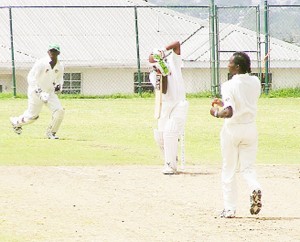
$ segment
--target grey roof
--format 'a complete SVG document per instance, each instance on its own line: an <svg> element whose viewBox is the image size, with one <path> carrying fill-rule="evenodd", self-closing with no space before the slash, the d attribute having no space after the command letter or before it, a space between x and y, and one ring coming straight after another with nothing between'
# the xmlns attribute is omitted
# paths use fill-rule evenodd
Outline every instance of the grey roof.
<svg viewBox="0 0 300 242"><path fill-rule="evenodd" d="M2 0L2 6L59 6L60 8L47 7L41 8L12 8L15 56L16 63L21 68L31 66L33 61L46 54L49 43L58 43L61 47L61 58L67 66L104 66L108 67L117 66L137 66L135 17L133 6L149 6L138 10L139 47L142 66L147 66L147 58L153 47L159 47L175 40L179 40L184 42L182 49L184 59L190 67L196 64L198 66L209 67L210 53L209 27L208 22L197 18L182 14L174 10L162 8L151 8L149 3L139 0L116 0L112 1L104 0L45 0L41 1L35 0ZM257 49L256 33L247 29L234 25L220 24L220 50L231 50L252 51ZM8 12L8 8L0 8L0 21L1 25L0 42L0 62L3 67L10 67L11 54L10 47L10 36ZM288 61L300 61L300 47L275 39L271 38L271 60ZM221 61L227 64L230 53L220 55ZM90 6L83 8L65 8L61 6ZM256 58L255 54L251 54L252 59ZM100 6L115 6L110 8ZM98 9L91 6L99 6Z"/></svg>
<svg viewBox="0 0 300 242"><path fill-rule="evenodd" d="M149 5L146 1L142 0L1 0L0 2L1 6L126 6L145 5Z"/></svg>

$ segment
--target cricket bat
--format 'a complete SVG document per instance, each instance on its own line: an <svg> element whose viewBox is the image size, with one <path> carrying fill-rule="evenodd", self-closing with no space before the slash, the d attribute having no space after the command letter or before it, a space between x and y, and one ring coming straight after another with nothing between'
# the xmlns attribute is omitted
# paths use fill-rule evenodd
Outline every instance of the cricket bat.
<svg viewBox="0 0 300 242"><path fill-rule="evenodd" d="M157 80L156 78L155 95L155 108L154 115L155 119L159 119L161 114L162 102L162 89L163 83L162 76L163 75L159 74L156 76Z"/></svg>

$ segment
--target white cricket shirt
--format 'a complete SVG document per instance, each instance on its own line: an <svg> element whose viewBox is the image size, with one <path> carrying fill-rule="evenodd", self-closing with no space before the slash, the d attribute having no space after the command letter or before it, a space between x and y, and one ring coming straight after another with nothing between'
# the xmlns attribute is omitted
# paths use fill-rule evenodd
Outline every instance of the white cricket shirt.
<svg viewBox="0 0 300 242"><path fill-rule="evenodd" d="M225 119L225 124L233 123L237 123L241 124L250 123L254 122L256 118L258 100L260 96L261 92L261 84L259 79L255 76L251 76L248 74L237 74L232 77L232 79L222 84L221 91L224 104L224 108L231 106L233 110L233 117Z"/></svg>
<svg viewBox="0 0 300 242"><path fill-rule="evenodd" d="M30 71L27 78L29 87L33 89L41 88L42 90L43 91L49 93L54 92L54 84L58 84L63 85L63 78L64 68L62 64L61 64L59 60L57 60L57 62L53 69L52 69L50 64L49 63L51 60L49 56L47 56L43 58L36 61L34 65Z"/></svg>
<svg viewBox="0 0 300 242"><path fill-rule="evenodd" d="M180 55L178 55L173 51L167 59L168 66L170 70L171 74L169 75L168 76L168 80L167 93L163 95L162 100L165 102L171 102L176 103L180 101L182 101L186 99L186 95L184 81L182 75L181 67L182 65L182 60Z"/></svg>

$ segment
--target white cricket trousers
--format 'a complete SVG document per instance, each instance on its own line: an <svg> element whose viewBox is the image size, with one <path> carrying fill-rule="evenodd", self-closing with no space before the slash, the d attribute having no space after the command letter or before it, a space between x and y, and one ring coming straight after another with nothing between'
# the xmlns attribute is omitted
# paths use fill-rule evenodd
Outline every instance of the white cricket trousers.
<svg viewBox="0 0 300 242"><path fill-rule="evenodd" d="M240 172L247 183L249 190L249 194L256 189L260 189L260 185L257 180L254 165L256 158L258 143L258 135L256 125L255 123L241 124L228 124L224 123L220 133L221 143L221 151L223 160L222 169L222 173L221 177L224 205L224 210L236 210L237 202L237 194L236 173Z"/></svg>
<svg viewBox="0 0 300 242"><path fill-rule="evenodd" d="M184 128L186 121L188 106L189 106L187 101L183 100L174 105L169 103L163 103L162 107L161 116L158 122L158 131L163 133L163 137L164 157L165 163L169 163L172 164L173 168L176 168L177 163L178 147L178 139L180 135L184 132Z"/></svg>
<svg viewBox="0 0 300 242"><path fill-rule="evenodd" d="M28 91L28 107L26 111L18 118L21 120L26 120L24 121L30 120L34 120L38 117L40 113L42 108L45 104L43 101L41 101L35 92L35 90L29 88ZM57 110L63 109L63 108L59 99L57 95L53 92L51 92L48 101L45 105L51 110L52 114Z"/></svg>

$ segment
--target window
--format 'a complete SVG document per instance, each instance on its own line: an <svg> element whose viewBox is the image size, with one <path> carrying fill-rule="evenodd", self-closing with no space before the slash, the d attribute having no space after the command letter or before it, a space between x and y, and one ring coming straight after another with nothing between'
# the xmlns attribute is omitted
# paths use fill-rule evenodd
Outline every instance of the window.
<svg viewBox="0 0 300 242"><path fill-rule="evenodd" d="M81 77L82 79L81 73L64 73L64 78L63 76L64 81L62 93L67 94L80 94L81 92Z"/></svg>
<svg viewBox="0 0 300 242"><path fill-rule="evenodd" d="M142 92L153 92L154 89L149 79L149 72L141 72L141 85L139 85L138 74L138 72L135 72L134 75L134 92L137 93L139 92L139 87L143 88L142 89Z"/></svg>

